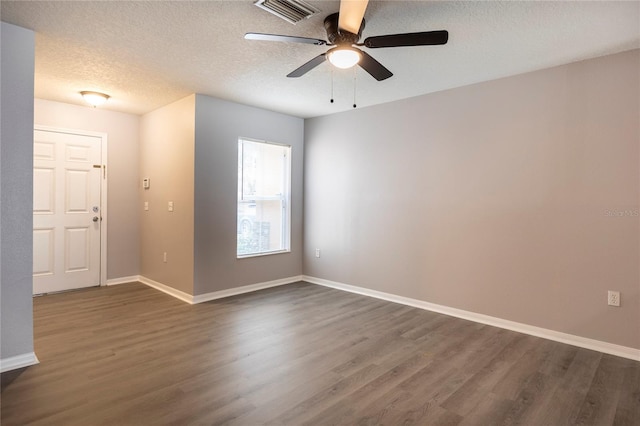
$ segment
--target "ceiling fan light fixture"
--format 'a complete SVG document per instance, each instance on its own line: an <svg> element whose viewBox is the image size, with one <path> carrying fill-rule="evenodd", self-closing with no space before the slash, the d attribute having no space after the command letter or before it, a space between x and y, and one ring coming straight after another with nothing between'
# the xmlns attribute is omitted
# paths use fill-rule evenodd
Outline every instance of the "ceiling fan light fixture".
<svg viewBox="0 0 640 426"><path fill-rule="evenodd" d="M96 107L105 103L111 96L98 92L90 91L81 91L80 93L85 101L95 108Z"/></svg>
<svg viewBox="0 0 640 426"><path fill-rule="evenodd" d="M327 54L327 58L331 64L338 68L347 69L352 67L359 63L362 57L362 55L360 51L354 48L346 46L340 46L330 50Z"/></svg>

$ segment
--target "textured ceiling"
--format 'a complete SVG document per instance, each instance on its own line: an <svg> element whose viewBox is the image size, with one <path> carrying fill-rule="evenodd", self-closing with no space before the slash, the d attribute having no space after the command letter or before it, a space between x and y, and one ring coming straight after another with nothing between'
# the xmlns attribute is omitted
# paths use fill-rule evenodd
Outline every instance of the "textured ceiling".
<svg viewBox="0 0 640 426"><path fill-rule="evenodd" d="M243 40L245 32L264 32L326 39L323 18L339 9L339 1L309 1L322 11L309 19L293 25L252 5L253 1L100 1L82 2L1 0L1 20L36 31L35 97L75 104L83 104L78 91L95 89L113 96L103 108L141 115L195 92L302 117L325 115L352 108L354 92L353 70L334 72L334 104L329 103L331 95L331 74L329 64L323 64L299 79L285 78L289 72L328 49L321 46ZM395 74L392 78L378 83L361 69L357 73L357 105L362 107L549 67L640 47L640 2L546 2L370 1L365 17L367 21L363 36L446 29L450 35L448 45L367 50Z"/></svg>

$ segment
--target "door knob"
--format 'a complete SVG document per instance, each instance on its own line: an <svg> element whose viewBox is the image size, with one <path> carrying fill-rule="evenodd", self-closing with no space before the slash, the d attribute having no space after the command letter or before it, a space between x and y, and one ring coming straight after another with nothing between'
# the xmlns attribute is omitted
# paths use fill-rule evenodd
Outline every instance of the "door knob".
<svg viewBox="0 0 640 426"><path fill-rule="evenodd" d="M95 216L92 218L93 222L98 222L99 219L98 216Z"/></svg>

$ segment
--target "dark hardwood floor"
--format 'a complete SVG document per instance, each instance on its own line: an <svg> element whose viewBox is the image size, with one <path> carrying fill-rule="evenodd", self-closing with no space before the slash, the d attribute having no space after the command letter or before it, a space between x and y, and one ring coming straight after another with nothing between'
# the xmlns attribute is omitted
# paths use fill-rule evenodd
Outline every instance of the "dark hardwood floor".
<svg viewBox="0 0 640 426"><path fill-rule="evenodd" d="M192 306L138 283L34 298L35 348L41 363L26 370L2 374L1 425L258 425L262 424L313 425L351 424L420 425L640 425L640 363L414 308L304 283L298 283Z"/></svg>

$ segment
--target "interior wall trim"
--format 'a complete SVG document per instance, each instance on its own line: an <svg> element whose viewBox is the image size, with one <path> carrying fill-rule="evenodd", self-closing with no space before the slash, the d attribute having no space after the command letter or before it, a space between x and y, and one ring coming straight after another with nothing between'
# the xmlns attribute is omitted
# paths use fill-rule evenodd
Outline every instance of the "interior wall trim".
<svg viewBox="0 0 640 426"><path fill-rule="evenodd" d="M256 291L268 288L289 284L302 281L302 275L259 283L242 286L240 287L222 290L193 296L193 303L201 303L222 298L233 296Z"/></svg>
<svg viewBox="0 0 640 426"><path fill-rule="evenodd" d="M11 357L0 359L0 372L2 373L16 369L28 367L34 365L39 364L39 361L34 352L31 352L19 355Z"/></svg>
<svg viewBox="0 0 640 426"><path fill-rule="evenodd" d="M443 314L480 323L526 334L579 347L638 361L640 361L640 349L633 348L574 335L490 316L441 305L431 303L419 300L337 282L319 278L303 275L303 281L336 289L367 296Z"/></svg>
<svg viewBox="0 0 640 426"><path fill-rule="evenodd" d="M106 286L110 286L123 284L130 283L139 282L141 278L139 275L133 275L135 276L130 276L111 279L107 279L106 284Z"/></svg>
<svg viewBox="0 0 640 426"><path fill-rule="evenodd" d="M140 282L148 286L158 290L190 304L196 304L256 291L264 289L289 284L302 281L302 275L264 282L247 285L235 288L228 289L197 295L194 296L143 276L132 276L109 280L108 285L114 285L135 282Z"/></svg>
<svg viewBox="0 0 640 426"><path fill-rule="evenodd" d="M143 276L138 276L137 282L138 281L146 285L190 304L193 304L193 296L187 293L181 291L169 286L153 280Z"/></svg>

